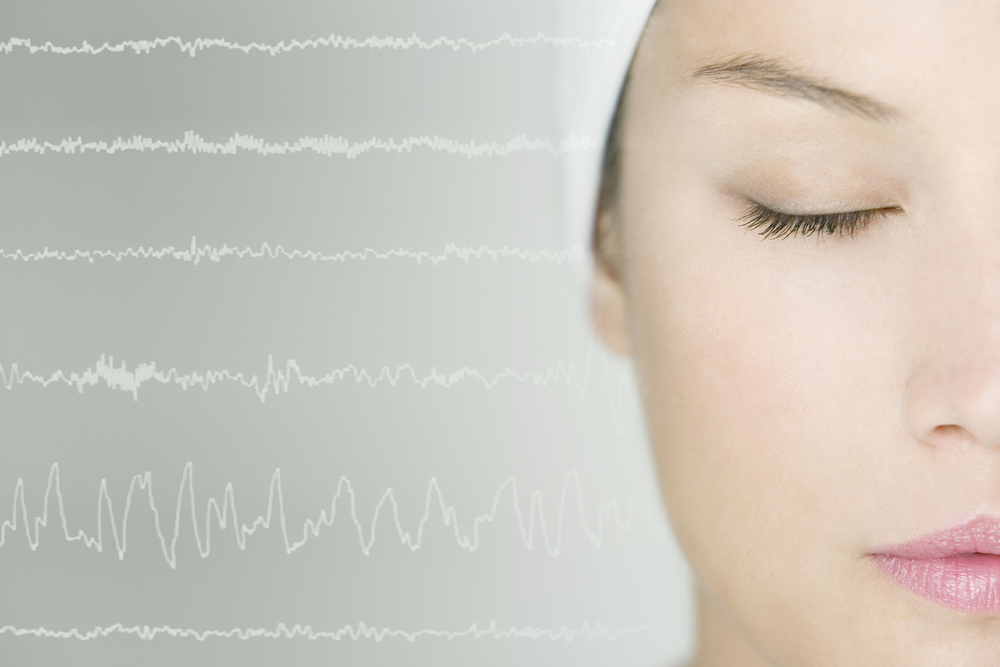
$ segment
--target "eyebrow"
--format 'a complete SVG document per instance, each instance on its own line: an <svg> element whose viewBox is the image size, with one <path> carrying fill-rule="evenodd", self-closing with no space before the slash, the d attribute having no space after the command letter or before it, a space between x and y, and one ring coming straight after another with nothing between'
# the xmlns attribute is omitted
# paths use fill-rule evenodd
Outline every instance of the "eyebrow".
<svg viewBox="0 0 1000 667"><path fill-rule="evenodd" d="M822 84L818 77L811 76L802 70L776 58L750 53L746 53L723 59L715 58L703 62L689 75L692 80L705 80L740 85L779 97L803 99L815 103L832 112L843 112L869 120L883 121L898 120L904 115L894 108L864 95Z"/></svg>

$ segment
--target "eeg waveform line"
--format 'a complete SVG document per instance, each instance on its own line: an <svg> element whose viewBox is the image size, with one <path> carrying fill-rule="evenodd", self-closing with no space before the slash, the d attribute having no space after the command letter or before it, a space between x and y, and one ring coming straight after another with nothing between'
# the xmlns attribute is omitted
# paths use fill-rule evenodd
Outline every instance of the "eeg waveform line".
<svg viewBox="0 0 1000 667"><path fill-rule="evenodd" d="M410 364L399 365L394 371L386 365L374 372L349 364L318 375L306 374L295 359L289 359L281 366L269 354L266 371L262 376L227 369L183 372L174 367L165 370L158 368L156 362L139 363L130 371L124 361L116 366L114 357L102 354L93 365L80 372L74 371L67 373L60 369L45 375L29 370L22 370L16 362L7 367L0 365L0 384L9 391L17 385L31 383L47 388L54 383L76 388L80 394L87 387L93 387L103 383L108 388L129 393L137 402L140 388L149 383L179 386L183 390L199 387L206 392L213 386L221 383L234 384L253 391L261 403L266 402L268 395L288 394L293 384L310 389L352 380L358 384L365 384L373 388L385 382L394 387L407 380L423 389L434 386L449 389L467 380L474 380L489 391L502 381L509 379L545 387L557 384L569 384L576 389L581 400L585 399L590 385L594 346L591 342L582 376L576 362L560 362L541 371L517 372L509 367L491 374L467 365L451 372L441 373L434 366L422 375ZM607 366L607 353L602 350L603 358ZM608 366L609 384L611 374Z"/></svg>
<svg viewBox="0 0 1000 667"><path fill-rule="evenodd" d="M505 156L526 151L543 151L554 157L582 150L594 149L601 144L593 137L573 134L556 142L548 138L532 138L519 134L503 143L466 141L436 136L412 136L398 140L373 137L363 141L353 141L342 136L325 135L314 137L302 137L292 142L269 142L256 136L236 133L223 142L208 141L190 129L178 140L167 140L137 135L127 138L118 137L111 141L97 140L85 141L82 137L66 138L56 143L25 138L10 142L0 142L0 158L22 153L43 155L50 153L73 154L91 152L112 155L125 152L155 152L222 155L233 155L243 152L264 156L283 155L312 152L326 157L341 156L352 159L372 151L391 153L412 153L415 148L461 155L468 158Z"/></svg>
<svg viewBox="0 0 1000 667"><path fill-rule="evenodd" d="M515 37L505 32L495 39L477 42L466 38L451 38L443 36L427 41L414 34L407 37L376 36L360 39L334 34L322 37L284 40L272 44L255 42L242 43L222 38L199 38L185 40L178 36L172 36L147 40L126 40L112 44L107 42L95 47L85 40L78 46L58 46L49 41L38 45L29 38L13 37L0 44L0 53L9 54L16 49L26 49L30 54L43 53L62 55L96 55L102 53L121 53L129 51L138 55L168 47L175 47L194 58L199 52L211 49L238 51L245 53L260 52L274 56L299 50L326 48L349 49L363 49L428 50L440 48L449 48L455 51L466 49L473 53L503 45L518 47L541 44L567 48L571 47L580 48L589 54L590 50L613 46L616 41L609 39L585 40L578 38L554 37L539 32L530 37Z"/></svg>
<svg viewBox="0 0 1000 667"><path fill-rule="evenodd" d="M266 513L245 524L239 520L232 482L226 484L221 505L213 495L205 504L204 528L200 527L193 477L193 462L185 465L176 497L172 536L168 539L163 530L160 512L156 505L151 472L132 476L119 525L106 478L101 480L98 491L95 535L89 535L82 530L72 533L66 517L58 463L54 463L49 473L41 515L29 519L23 478L19 478L15 486L11 518L0 525L0 548L6 544L8 530L15 532L22 526L29 546L33 552L39 548L41 529L49 525L52 499L66 542L80 541L88 548L103 553L106 545L105 516L110 524L111 541L119 560L124 560L128 549L127 536L131 510L144 496L150 510L164 560L173 569L177 569L177 545L185 518L185 503L198 552L203 559L210 555L213 522L220 530L227 530L231 522L237 546L246 552L248 537L277 523L287 554L292 554L336 521L340 502L346 502L348 518L355 528L361 553L369 557L376 540L378 522L382 511L390 512L399 542L412 552L422 548L425 529L436 507L445 528L452 528L456 545L471 553L479 549L482 523L492 523L501 513L502 500L506 498L525 548L533 550L538 540L551 558L557 558L562 551L564 525L572 487L584 534L594 548L602 548L604 541L606 517L611 517L620 530L631 533L637 513L643 513L648 532L662 544L667 537L654 526L650 506L632 494L623 519L622 506L616 497L600 503L595 527L587 517L581 481L577 472L572 469L564 478L553 530L545 521L544 498L540 490L533 491L526 513L522 508L516 480L509 476L497 489L489 512L474 517L471 532L462 533L456 508L448 504L435 476L430 479L425 496L424 511L414 534L405 530L399 517L399 507L391 486L383 493L374 511L366 534L357 514L355 490L348 477L340 476L328 510L321 508L317 518L303 520L301 537L294 540L290 535L280 468L275 469L270 480Z"/></svg>
<svg viewBox="0 0 1000 667"><path fill-rule="evenodd" d="M200 641L217 638L247 640L261 638L267 639L348 640L368 640L380 642L387 638L400 639L412 642L422 638L431 638L451 640L463 638L487 639L544 639L569 642L603 640L614 641L628 634L649 633L675 635L662 627L645 624L612 630L604 624L584 622L577 629L563 626L556 630L529 626L500 628L495 620L482 629L475 622L464 630L453 631L427 628L413 631L371 626L363 622L345 625L335 630L316 630L311 625L278 623L274 628L234 628L226 630L201 630L162 625L158 626L116 624L96 627L82 632L75 627L69 630L55 630L43 627L31 628L20 628L10 625L0 626L0 635L27 636L55 639L72 639L87 641L118 635L127 635L150 642L161 635L174 638L194 639Z"/></svg>
<svg viewBox="0 0 1000 667"><path fill-rule="evenodd" d="M345 251L326 253L314 250L287 249L279 244L260 243L260 247L198 244L195 236L188 247L167 246L157 247L129 247L122 250L57 250L46 247L41 251L26 252L20 249L9 251L0 248L0 259L25 262L82 260L91 263L100 260L113 260L119 262L128 259L171 259L196 265L204 261L219 263L227 258L246 259L267 259L306 260L316 262L339 262L394 259L401 258L415 260L419 265L425 262L434 265L454 259L463 261L492 259L495 263L502 259L522 260L532 263L551 262L561 266L566 263L582 261L585 255L580 246L559 251L541 250L527 250L517 247L494 248L488 245L463 246L448 242L440 253L400 248L380 251L369 248L357 251Z"/></svg>

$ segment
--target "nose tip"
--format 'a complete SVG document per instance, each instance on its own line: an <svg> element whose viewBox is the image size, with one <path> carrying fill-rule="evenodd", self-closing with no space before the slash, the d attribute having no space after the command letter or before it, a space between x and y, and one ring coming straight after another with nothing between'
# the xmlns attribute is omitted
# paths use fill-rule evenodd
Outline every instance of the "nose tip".
<svg viewBox="0 0 1000 667"><path fill-rule="evenodd" d="M994 370L992 363L987 368L977 364L975 370L967 364L962 372L955 372L932 379L925 378L917 394L913 396L914 434L925 443L937 446L944 446L961 442L972 443L992 449L1000 449L1000 374L989 371Z"/></svg>
<svg viewBox="0 0 1000 667"><path fill-rule="evenodd" d="M956 422L937 425L932 431L935 439L948 440L959 438L974 441L989 448L1000 448L1000 378L989 377L974 387L967 387L966 392L955 392L964 395L965 400L953 406L950 415Z"/></svg>

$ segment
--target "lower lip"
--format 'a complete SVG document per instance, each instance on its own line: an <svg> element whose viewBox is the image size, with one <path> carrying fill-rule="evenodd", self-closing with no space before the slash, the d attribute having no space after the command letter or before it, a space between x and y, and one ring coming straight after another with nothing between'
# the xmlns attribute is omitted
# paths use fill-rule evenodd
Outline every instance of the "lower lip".
<svg viewBox="0 0 1000 667"><path fill-rule="evenodd" d="M1000 614L1000 555L974 553L939 558L917 559L878 554L874 558L879 568L902 585L918 595L958 611L976 614Z"/></svg>

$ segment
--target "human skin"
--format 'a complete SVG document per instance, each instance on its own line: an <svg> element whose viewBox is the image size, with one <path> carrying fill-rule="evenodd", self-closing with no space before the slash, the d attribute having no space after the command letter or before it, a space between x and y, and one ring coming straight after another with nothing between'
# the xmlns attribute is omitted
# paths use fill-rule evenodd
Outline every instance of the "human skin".
<svg viewBox="0 0 1000 667"><path fill-rule="evenodd" d="M634 58L625 110L618 200L599 213L616 234L620 262L598 265L592 295L594 323L607 345L634 360L666 511L697 580L698 634L694 666L1000 666L1000 616L956 611L917 596L876 570L870 553L983 513L1000 518L1000 3L975 0L663 0L652 15ZM868 96L900 112L891 122L867 119L752 87L688 77L703 61L748 53L780 59L829 86ZM877 219L856 234L765 238L736 220L755 202L790 213L825 213L896 207L898 213Z"/></svg>

